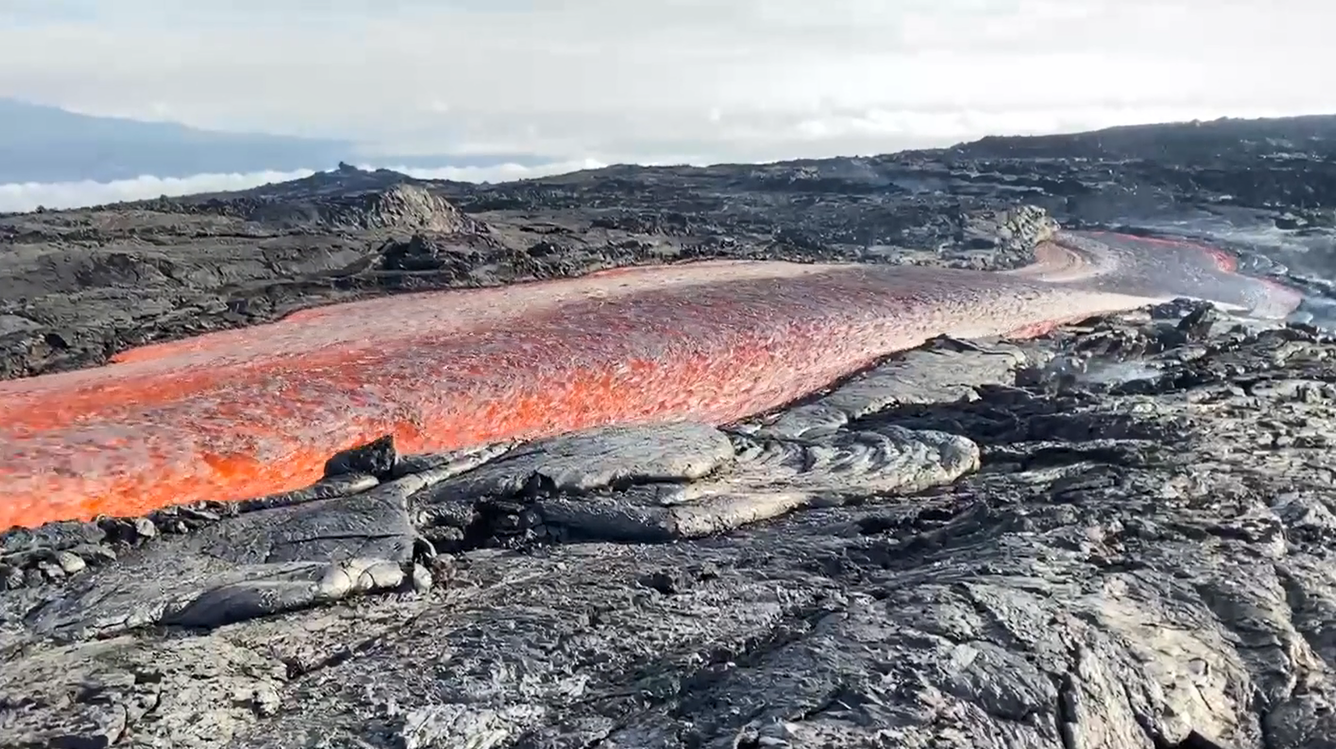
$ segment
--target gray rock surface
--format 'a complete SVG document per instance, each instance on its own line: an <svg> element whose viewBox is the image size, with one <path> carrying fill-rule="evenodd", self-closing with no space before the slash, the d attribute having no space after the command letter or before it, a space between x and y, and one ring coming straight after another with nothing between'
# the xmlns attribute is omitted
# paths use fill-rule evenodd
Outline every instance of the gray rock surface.
<svg viewBox="0 0 1336 749"><path fill-rule="evenodd" d="M989 138L948 149L755 165L641 167L618 166L520 182L483 185L416 179L387 170L368 172L349 167L243 192L155 200L78 210L0 216L0 379L87 367L136 345L269 321L301 308L404 291L483 286L576 275L617 266L713 257L931 264L955 267L1015 268L1056 225L1195 237L1241 253L1245 268L1304 286L1313 298L1300 315L1321 325L1336 325L1336 116L1149 126L1040 138Z"/></svg>
<svg viewBox="0 0 1336 749"><path fill-rule="evenodd" d="M1015 747L1027 749L1329 749L1336 746L1336 451L1336 341L1312 327L1248 324L1187 302L1073 325L1031 342L934 340L782 411L724 427L687 423L612 428L439 455L401 455L387 439L330 457L319 484L279 495L0 533L0 747L508 748ZM627 264L718 255L1014 267L1059 219L1064 225L1205 238L1243 252L1244 268L1305 285L1308 320L1331 323L1334 119L1122 129L1061 139L990 139L942 151L703 169L622 167L506 185L466 186L349 169L256 191L0 218L0 378L88 366L136 343L255 323L304 306L403 290L507 283Z"/></svg>
<svg viewBox="0 0 1336 749"><path fill-rule="evenodd" d="M1317 748L1334 746L1336 573L1328 561L1336 528L1331 442L1336 411L1336 341L1301 327L1242 326L1190 304L1099 320L1032 342L939 340L889 361L807 404L723 430L696 424L608 429L448 456L399 456L384 479L343 473L315 490L242 506L175 508L138 523L66 524L6 538L6 565L21 558L23 583L0 598L0 746L463 747L760 747L889 746Z"/></svg>

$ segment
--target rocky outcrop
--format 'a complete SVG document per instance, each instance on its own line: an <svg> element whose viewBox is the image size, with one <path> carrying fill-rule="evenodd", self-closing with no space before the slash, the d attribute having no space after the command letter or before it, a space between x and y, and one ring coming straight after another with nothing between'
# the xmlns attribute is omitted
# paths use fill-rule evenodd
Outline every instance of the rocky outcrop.
<svg viewBox="0 0 1336 749"><path fill-rule="evenodd" d="M348 228L365 230L386 229L448 233L476 233L485 231L484 225L465 216L453 204L421 187L401 184L388 189L359 196L353 200L341 201L323 212L322 219L328 227L333 229Z"/></svg>
<svg viewBox="0 0 1336 749"><path fill-rule="evenodd" d="M397 183L384 187L357 192L324 190L310 196L308 200L295 199L292 195L216 199L207 204L218 212L279 229L330 232L356 232L386 230L446 233L483 233L486 225L468 218L447 200L416 184Z"/></svg>
<svg viewBox="0 0 1336 749"><path fill-rule="evenodd" d="M1060 225L1042 208L1031 205L1023 205L999 210L985 209L962 215L961 230L956 246L945 248L943 254L953 265L991 269L1019 267L1035 260L1033 250L1037 244L1052 239Z"/></svg>

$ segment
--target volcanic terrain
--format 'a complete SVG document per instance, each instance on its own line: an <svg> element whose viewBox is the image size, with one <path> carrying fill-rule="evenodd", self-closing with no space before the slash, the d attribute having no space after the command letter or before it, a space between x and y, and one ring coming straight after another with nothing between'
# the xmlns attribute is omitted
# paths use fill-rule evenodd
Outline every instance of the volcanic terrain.
<svg viewBox="0 0 1336 749"><path fill-rule="evenodd" d="M0 217L0 519L26 526L0 534L0 746L467 747L1298 747L1336 747L1336 566L1336 338L1336 117L1151 126L1044 138L992 138L943 150L777 164L605 169L500 186L437 182L347 168L252 191Z"/></svg>

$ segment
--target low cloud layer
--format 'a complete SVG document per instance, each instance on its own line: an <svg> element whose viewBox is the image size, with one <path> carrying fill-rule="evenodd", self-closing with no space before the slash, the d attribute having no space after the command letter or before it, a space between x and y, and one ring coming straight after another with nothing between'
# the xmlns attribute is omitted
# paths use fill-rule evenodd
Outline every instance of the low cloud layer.
<svg viewBox="0 0 1336 749"><path fill-rule="evenodd" d="M205 127L344 138L364 143L368 154L465 153L537 153L561 159L718 161L883 151L969 139L990 133L1048 132L1154 120L1336 111L1336 70L1327 59L1336 6L1304 0L943 0L638 0L380 0L235 0L226 4L164 3L154 0L9 0L0 5L0 93L95 113L169 119Z"/></svg>
<svg viewBox="0 0 1336 749"><path fill-rule="evenodd" d="M25 212L41 207L54 209L79 207L153 198L163 195L176 196L208 192L242 190L270 183L302 178L315 173L310 169L286 172L270 171L242 174L203 174L182 178L164 178L145 176L135 179L100 183L91 181L55 183L0 184L0 212ZM600 167L605 164L587 160L546 164L533 167L509 164L486 167L453 167L434 169L419 169L403 167L387 167L409 175L424 179L441 179L472 182L492 182L514 180Z"/></svg>

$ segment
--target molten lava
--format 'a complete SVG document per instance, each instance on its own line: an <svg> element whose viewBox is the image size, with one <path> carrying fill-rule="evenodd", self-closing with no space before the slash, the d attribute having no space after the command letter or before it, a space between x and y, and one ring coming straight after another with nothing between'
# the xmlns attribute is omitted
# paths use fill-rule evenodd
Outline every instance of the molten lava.
<svg viewBox="0 0 1336 749"><path fill-rule="evenodd" d="M181 502L240 499L304 486L319 478L325 458L337 451L391 433L403 451L439 451L504 439L536 437L610 423L681 419L725 423L782 405L880 358L939 334L974 336L1041 331L1052 323L1186 295L1206 287L1217 296L1261 294L1204 250L1178 247L1172 266L1192 265L1185 291L1146 267L1152 243L1118 245L1099 239L1062 242L1039 253L1040 264L1014 274L909 267L741 262L715 262L613 271L577 279L492 289L406 295L307 310L273 324L135 349L102 368L0 383L0 528L107 514L130 515Z"/></svg>

